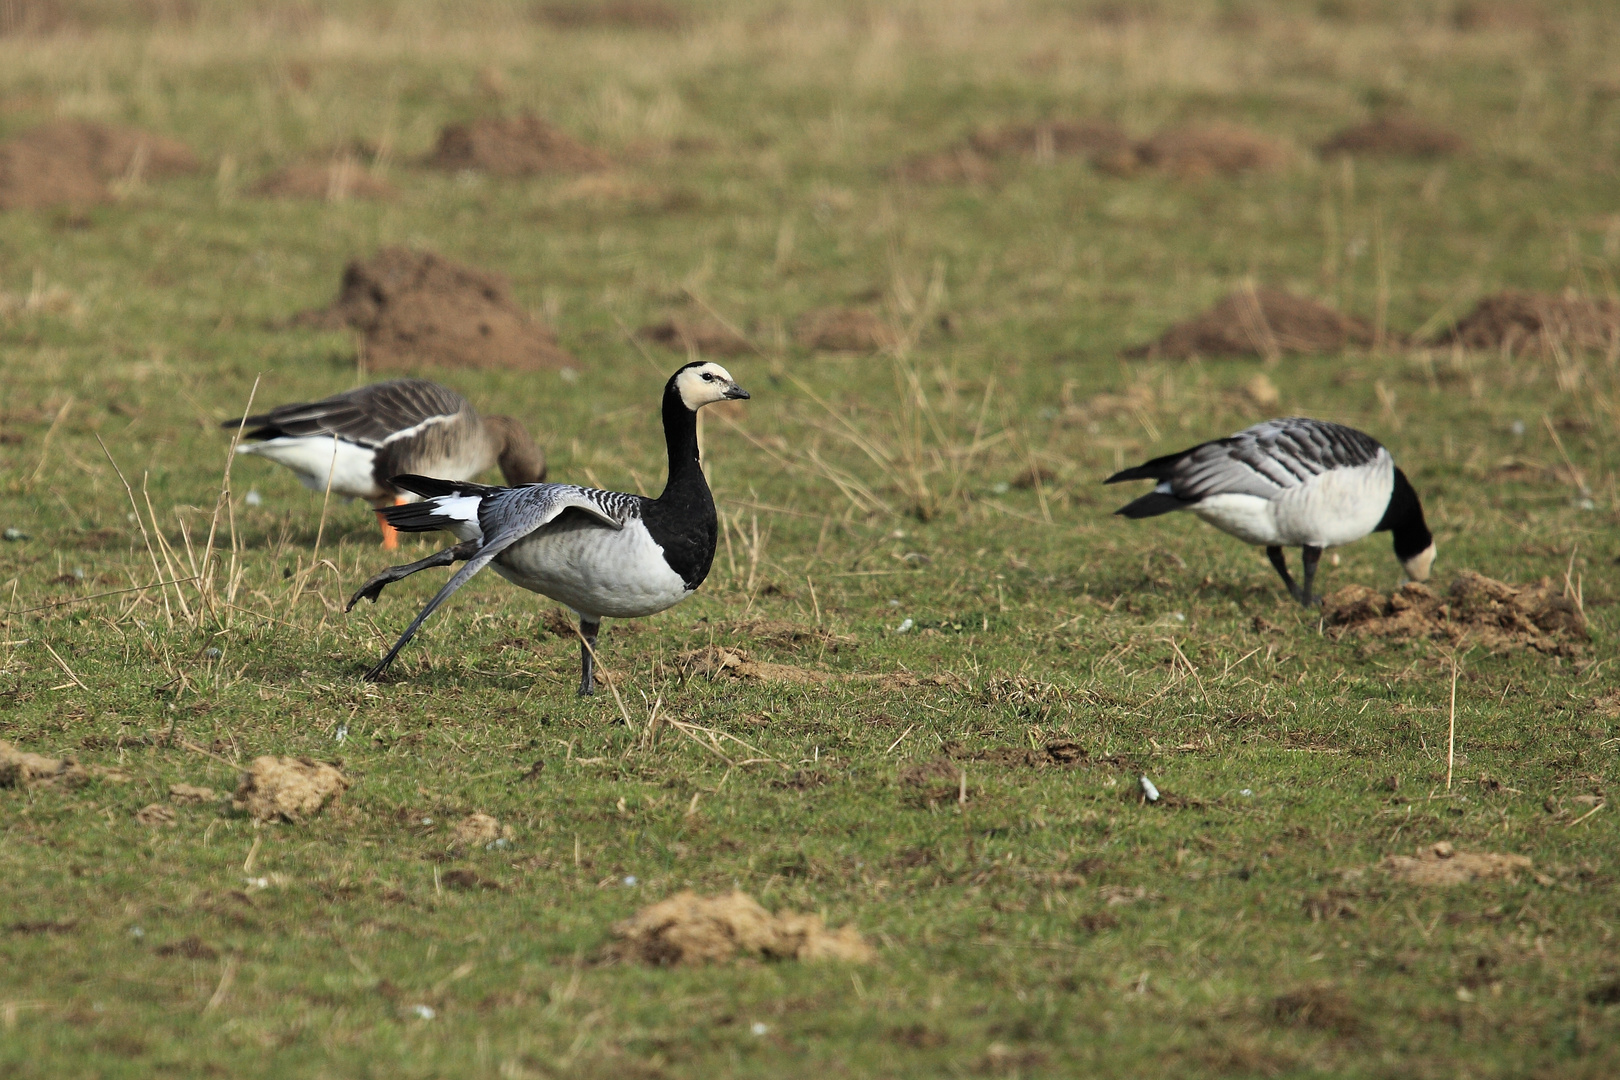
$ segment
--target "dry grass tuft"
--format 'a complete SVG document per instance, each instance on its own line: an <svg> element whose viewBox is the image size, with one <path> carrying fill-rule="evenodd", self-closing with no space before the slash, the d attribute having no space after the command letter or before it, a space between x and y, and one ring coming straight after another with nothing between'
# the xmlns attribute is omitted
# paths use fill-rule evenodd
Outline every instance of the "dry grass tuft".
<svg viewBox="0 0 1620 1080"><path fill-rule="evenodd" d="M742 891L702 898L690 891L682 891L641 911L611 928L619 941L608 950L614 957L659 966L724 962L739 954L773 960L870 962L874 952L852 925L830 932L819 916L788 911L773 915Z"/></svg>
<svg viewBox="0 0 1620 1080"><path fill-rule="evenodd" d="M262 756L255 759L241 779L233 801L233 809L247 813L257 821L285 821L295 824L316 814L350 786L350 782L335 766L305 757Z"/></svg>
<svg viewBox="0 0 1620 1080"><path fill-rule="evenodd" d="M170 801L177 805L199 805L215 803L221 799L221 795L212 788L187 784L175 784L170 786L168 793Z"/></svg>
<svg viewBox="0 0 1620 1080"><path fill-rule="evenodd" d="M765 684L792 685L812 685L832 681L835 677L829 673L783 664L752 660L747 652L718 646L711 646L682 654L675 659L675 666L689 677L704 676L711 680L726 678Z"/></svg>

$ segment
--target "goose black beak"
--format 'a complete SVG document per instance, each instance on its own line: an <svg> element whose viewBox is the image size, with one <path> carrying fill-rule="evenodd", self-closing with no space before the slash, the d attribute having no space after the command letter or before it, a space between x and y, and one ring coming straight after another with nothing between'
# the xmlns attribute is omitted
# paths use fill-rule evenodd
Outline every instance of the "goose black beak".
<svg viewBox="0 0 1620 1080"><path fill-rule="evenodd" d="M725 388L724 395L724 399L741 400L745 400L750 399L751 395L745 389L734 383Z"/></svg>

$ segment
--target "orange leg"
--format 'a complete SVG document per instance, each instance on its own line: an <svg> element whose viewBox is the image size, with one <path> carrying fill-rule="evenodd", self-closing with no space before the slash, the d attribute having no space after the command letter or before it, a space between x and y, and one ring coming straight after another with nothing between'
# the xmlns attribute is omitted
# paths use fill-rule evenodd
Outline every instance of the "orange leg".
<svg viewBox="0 0 1620 1080"><path fill-rule="evenodd" d="M388 523L382 514L381 509L377 509L378 517L382 533L382 549L389 551L395 550L399 547L398 531ZM402 496L396 496L391 505L402 505L408 501Z"/></svg>

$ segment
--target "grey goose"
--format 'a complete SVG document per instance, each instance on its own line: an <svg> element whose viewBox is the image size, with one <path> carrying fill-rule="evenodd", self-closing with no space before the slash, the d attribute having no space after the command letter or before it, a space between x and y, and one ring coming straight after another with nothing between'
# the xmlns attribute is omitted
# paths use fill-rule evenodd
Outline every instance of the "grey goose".
<svg viewBox="0 0 1620 1080"><path fill-rule="evenodd" d="M416 473L452 480L467 480L497 464L509 484L537 483L547 475L544 455L518 421L505 416L480 416L462 395L433 381L400 379L366 385L319 401L284 405L246 419L245 440L237 452L261 456L291 469L305 487L322 492L330 481L332 494L365 500L377 510L406 502L408 492L389 481L394 475ZM383 519L383 547L390 550L397 548L397 531ZM221 426L235 429L242 421L229 419Z"/></svg>
<svg viewBox="0 0 1620 1080"><path fill-rule="evenodd" d="M445 530L461 542L417 562L380 571L349 599L348 611L363 597L375 602L386 585L424 569L466 561L412 621L396 643L365 677L378 680L431 614L486 565L516 585L564 603L577 613L581 640L581 696L593 693L595 644L602 619L644 617L678 604L701 585L710 570L718 536L716 509L699 460L696 411L709 403L750 397L723 367L707 361L685 364L668 381L663 394L662 415L668 458L667 484L658 498L554 483L502 488L413 476L394 476L390 483L423 497L421 502L384 509L382 513L395 528L407 532Z"/></svg>
<svg viewBox="0 0 1620 1080"><path fill-rule="evenodd" d="M1428 580L1436 549L1417 493L1387 450L1368 434L1342 425L1314 419L1293 417L1266 421L1226 438L1208 442L1116 473L1104 483L1146 479L1158 482L1153 490L1115 512L1133 520L1185 509L1220 529L1252 544L1261 545L1292 596L1307 607L1319 602L1311 590L1323 549L1349 544L1374 532L1391 531L1395 555L1412 581ZM1297 586L1288 571L1284 547L1302 547L1303 582Z"/></svg>

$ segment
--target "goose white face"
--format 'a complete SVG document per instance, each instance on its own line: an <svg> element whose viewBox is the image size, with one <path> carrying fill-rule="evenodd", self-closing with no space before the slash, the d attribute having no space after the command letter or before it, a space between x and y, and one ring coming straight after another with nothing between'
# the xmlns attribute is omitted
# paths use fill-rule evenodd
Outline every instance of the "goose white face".
<svg viewBox="0 0 1620 1080"><path fill-rule="evenodd" d="M724 368L714 363L704 363L683 369L676 377L676 387L684 405L694 412L704 405L724 400L750 398L749 393L741 388Z"/></svg>
<svg viewBox="0 0 1620 1080"><path fill-rule="evenodd" d="M1428 580L1436 553L1436 546L1432 543L1421 552L1403 562L1403 568L1411 580L1418 582L1424 582Z"/></svg>

